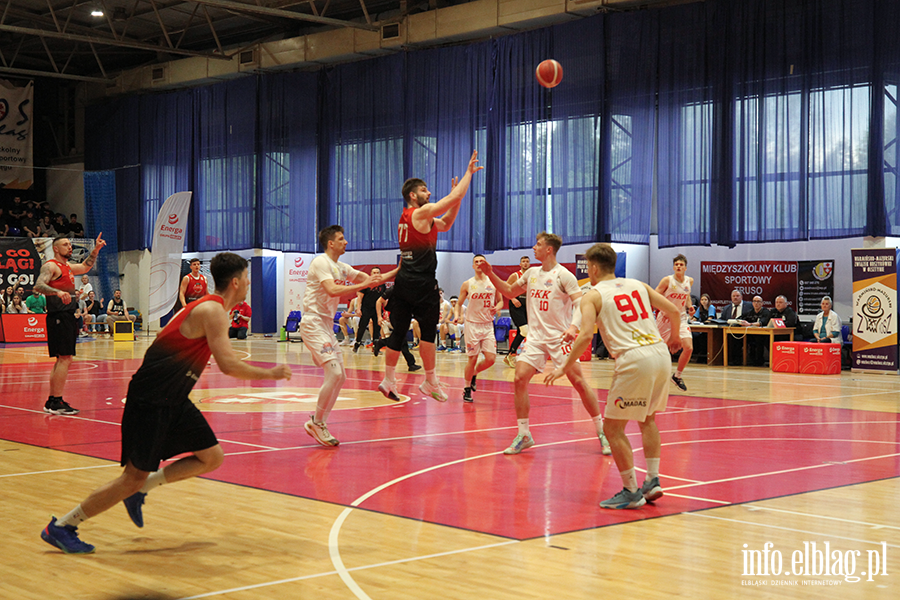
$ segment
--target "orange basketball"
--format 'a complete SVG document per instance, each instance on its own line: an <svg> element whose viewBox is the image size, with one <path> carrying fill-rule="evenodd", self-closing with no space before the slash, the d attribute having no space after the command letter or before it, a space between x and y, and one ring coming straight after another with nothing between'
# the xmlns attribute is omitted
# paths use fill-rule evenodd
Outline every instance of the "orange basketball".
<svg viewBox="0 0 900 600"><path fill-rule="evenodd" d="M555 87L561 83L563 76L563 69L560 63L553 59L549 59L541 62L536 69L536 78L539 84L546 88L551 88Z"/></svg>

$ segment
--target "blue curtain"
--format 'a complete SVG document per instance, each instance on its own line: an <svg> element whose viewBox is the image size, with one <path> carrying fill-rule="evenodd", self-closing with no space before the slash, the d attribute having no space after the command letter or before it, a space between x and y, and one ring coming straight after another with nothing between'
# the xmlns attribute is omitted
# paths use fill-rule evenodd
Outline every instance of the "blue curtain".
<svg viewBox="0 0 900 600"><path fill-rule="evenodd" d="M99 253L94 267L94 271L99 281L100 288L95 296L97 300L112 298L113 292L119 288L118 243L116 234L117 216L117 196L116 192L117 182L116 171L86 171L83 176L85 193L85 226L87 231L101 233L107 244Z"/></svg>
<svg viewBox="0 0 900 600"><path fill-rule="evenodd" d="M315 252L317 229L316 214L317 136L317 75L313 73L286 73L260 79L259 124L260 147L259 158L259 208L257 212L257 246L270 249L297 252Z"/></svg>
<svg viewBox="0 0 900 600"><path fill-rule="evenodd" d="M192 190L193 93L187 91L166 94L142 96L139 110L141 127L140 144L141 179L140 211L132 216L140 222L141 235L140 248L149 248L152 244L154 226L160 209L167 198L176 192ZM193 247L190 227L185 242L187 248Z"/></svg>
<svg viewBox="0 0 900 600"><path fill-rule="evenodd" d="M192 90L195 124L193 141L194 169L194 194L192 200L192 231L194 235L194 248L199 251L234 250L251 248L256 245L257 169L256 151L257 137L257 77L250 77Z"/></svg>
<svg viewBox="0 0 900 600"><path fill-rule="evenodd" d="M320 95L321 124L319 150L319 228L335 223L343 226L350 251L397 248L396 226L403 207L401 188L406 177L403 158L404 136L404 90L406 83L406 55L398 54L384 59L350 64L326 70L321 74Z"/></svg>
<svg viewBox="0 0 900 600"><path fill-rule="evenodd" d="M479 164L484 167L489 157L487 145L487 125L491 84L490 42L471 45L410 53L407 58L407 80L416 84L407 86L405 98L407 130L403 136L406 144L404 165L409 177L418 177L427 182L434 201L450 193L450 176L462 177L473 150L479 150ZM452 229L438 237L438 250L483 252L485 248L485 175L483 171L475 175ZM401 179L395 185L397 216L403 205L400 194Z"/></svg>

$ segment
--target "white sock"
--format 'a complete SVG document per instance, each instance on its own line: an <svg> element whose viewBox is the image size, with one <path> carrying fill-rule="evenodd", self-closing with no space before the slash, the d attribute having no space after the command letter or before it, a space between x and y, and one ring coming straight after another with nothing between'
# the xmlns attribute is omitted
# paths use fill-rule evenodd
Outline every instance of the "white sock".
<svg viewBox="0 0 900 600"><path fill-rule="evenodd" d="M70 512L60 519L57 520L56 525L60 527L70 525L76 527L89 518L85 514L80 504Z"/></svg>
<svg viewBox="0 0 900 600"><path fill-rule="evenodd" d="M682 374L682 371L680 370L676 370L676 373L675 371L674 376L680 378Z"/></svg>
<svg viewBox="0 0 900 600"><path fill-rule="evenodd" d="M390 382L395 382L395 377L396 365L391 366L389 365L385 365L384 379Z"/></svg>
<svg viewBox="0 0 900 600"><path fill-rule="evenodd" d="M598 436L603 433L603 420L602 415L598 415L591 418L595 426Z"/></svg>
<svg viewBox="0 0 900 600"><path fill-rule="evenodd" d="M637 491L638 487L636 480L635 471L634 466L630 469L625 471L620 471L620 475L622 479L624 487L631 492Z"/></svg>
<svg viewBox="0 0 900 600"><path fill-rule="evenodd" d="M647 470L646 477L647 481L659 476L659 472L660 458L646 458Z"/></svg>
<svg viewBox="0 0 900 600"><path fill-rule="evenodd" d="M529 424L529 418L522 419L517 419L518 429L518 433L524 435L530 435Z"/></svg>
<svg viewBox="0 0 900 600"><path fill-rule="evenodd" d="M426 381L432 384L437 385L438 383L437 378L436 380L435 370L433 369L431 370L426 370Z"/></svg>
<svg viewBox="0 0 900 600"><path fill-rule="evenodd" d="M144 484L140 491L145 494L159 486L163 485L167 482L165 478L163 469L159 469L159 470L150 474Z"/></svg>

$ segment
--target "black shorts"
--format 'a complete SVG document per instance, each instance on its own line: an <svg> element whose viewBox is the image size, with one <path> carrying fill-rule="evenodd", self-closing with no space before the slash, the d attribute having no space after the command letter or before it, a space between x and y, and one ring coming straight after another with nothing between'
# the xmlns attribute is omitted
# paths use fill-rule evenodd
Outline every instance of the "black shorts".
<svg viewBox="0 0 900 600"><path fill-rule="evenodd" d="M395 285L390 299L386 308L390 313L390 320L392 328L392 333L386 345L393 350L400 351L406 343L407 333L412 317L417 320L423 335L422 341L433 341L426 332L432 332L436 330L440 316L440 296L436 280L431 284L414 286L404 285L400 287Z"/></svg>
<svg viewBox="0 0 900 600"><path fill-rule="evenodd" d="M517 298L521 303L521 307L515 307L510 301L508 305L510 316L517 329L527 324L527 310L524 298Z"/></svg>
<svg viewBox="0 0 900 600"><path fill-rule="evenodd" d="M77 321L74 311L58 311L48 313L46 318L48 351L50 357L69 356L76 356L75 347L78 335L78 330Z"/></svg>
<svg viewBox="0 0 900 600"><path fill-rule="evenodd" d="M202 414L188 398L181 403L176 405L157 405L135 400L126 401L121 427L122 439L121 466L125 466L129 461L139 470L149 472L157 471L161 461L183 453L201 451L219 444L214 433Z"/></svg>

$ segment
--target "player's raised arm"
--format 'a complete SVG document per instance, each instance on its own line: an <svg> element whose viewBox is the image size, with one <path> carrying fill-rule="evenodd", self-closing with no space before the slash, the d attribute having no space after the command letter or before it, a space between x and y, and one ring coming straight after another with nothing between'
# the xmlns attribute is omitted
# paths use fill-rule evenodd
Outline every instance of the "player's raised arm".
<svg viewBox="0 0 900 600"><path fill-rule="evenodd" d="M205 335L209 347L221 371L227 375L244 380L269 380L290 379L292 372L286 364L267 369L254 366L240 360L228 338L229 319L227 313L218 303L210 302L205 302L191 313L190 318L198 320L191 326L201 328Z"/></svg>
<svg viewBox="0 0 900 600"><path fill-rule="evenodd" d="M493 270L492 266L486 261L482 263L480 267L483 273L488 276L491 281L496 287L498 292L507 298L513 299L524 292L526 288L525 284L520 285L510 284L500 278Z"/></svg>

